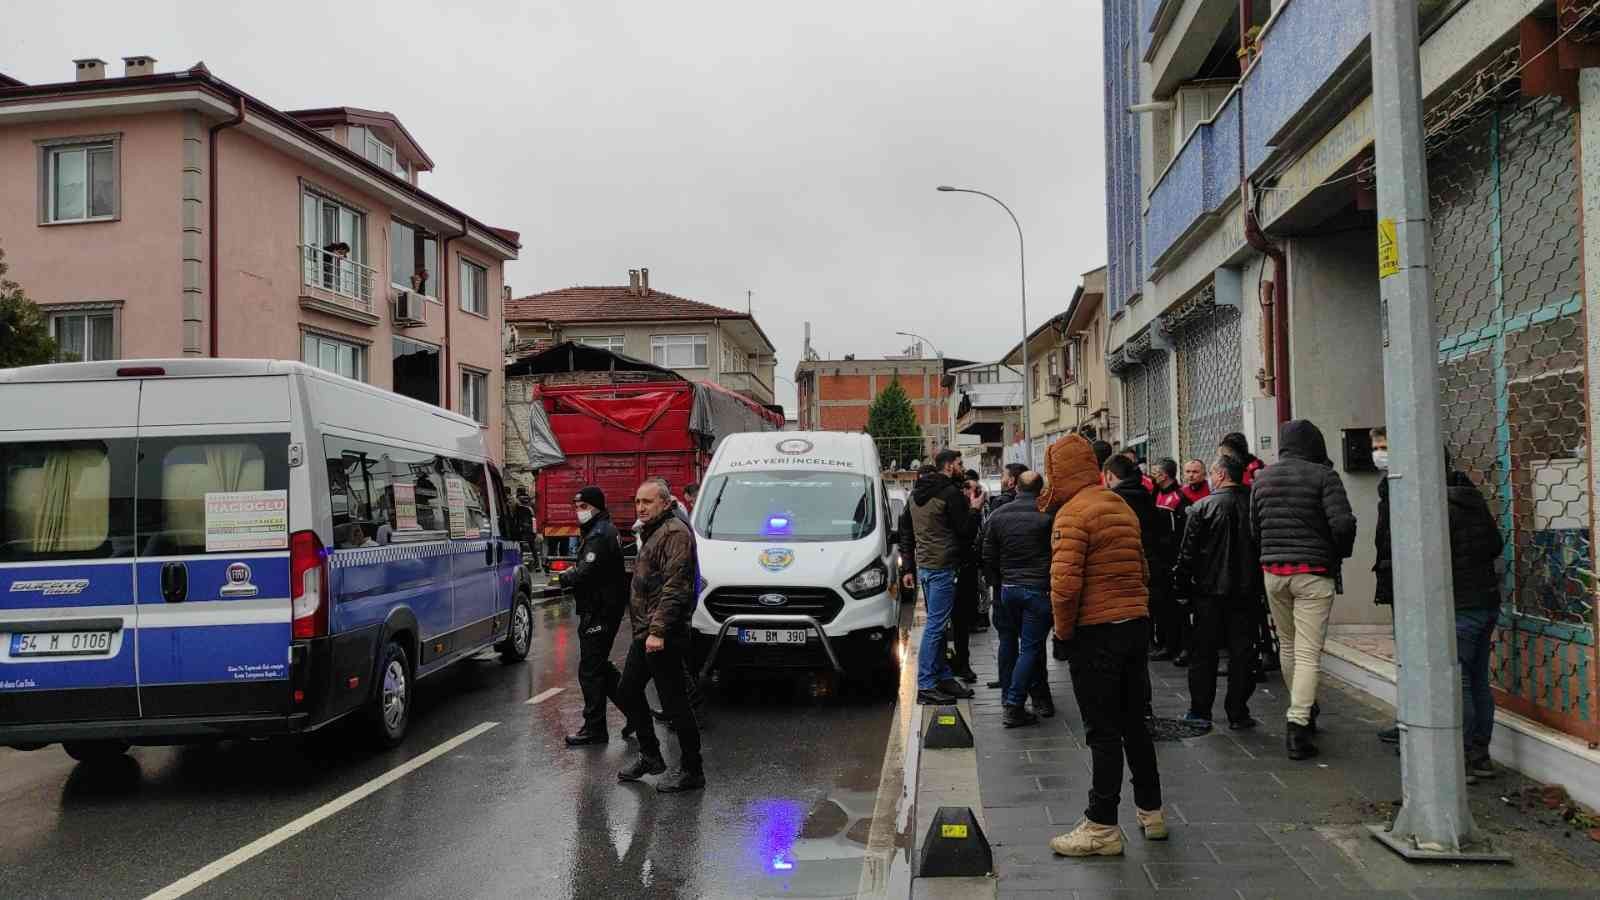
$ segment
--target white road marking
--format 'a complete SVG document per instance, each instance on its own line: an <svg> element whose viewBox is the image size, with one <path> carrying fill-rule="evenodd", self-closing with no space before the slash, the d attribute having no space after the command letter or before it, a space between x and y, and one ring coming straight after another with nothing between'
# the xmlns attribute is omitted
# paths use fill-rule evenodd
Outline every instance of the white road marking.
<svg viewBox="0 0 1600 900"><path fill-rule="evenodd" d="M269 833L150 895L145 900L172 900L188 893L354 804L497 726L498 722L486 721L439 745Z"/></svg>
<svg viewBox="0 0 1600 900"><path fill-rule="evenodd" d="M566 689L561 687L556 687L544 691L534 696L524 703L527 705L537 705L551 698L564 691Z"/></svg>

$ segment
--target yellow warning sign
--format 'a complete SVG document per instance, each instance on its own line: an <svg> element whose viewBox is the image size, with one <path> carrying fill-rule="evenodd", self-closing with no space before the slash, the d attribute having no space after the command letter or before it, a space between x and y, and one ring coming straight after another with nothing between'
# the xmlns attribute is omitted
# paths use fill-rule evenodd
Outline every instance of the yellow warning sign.
<svg viewBox="0 0 1600 900"><path fill-rule="evenodd" d="M957 717L953 715L939 715L937 718L937 724L943 726L952 726L957 724Z"/></svg>
<svg viewBox="0 0 1600 900"><path fill-rule="evenodd" d="M1383 218L1378 221L1378 268L1380 278L1387 278L1400 272L1400 252L1397 237L1395 221L1391 218Z"/></svg>
<svg viewBox="0 0 1600 900"><path fill-rule="evenodd" d="M968 837L968 826L963 824L956 825L948 824L941 825L941 838L945 838L964 839Z"/></svg>

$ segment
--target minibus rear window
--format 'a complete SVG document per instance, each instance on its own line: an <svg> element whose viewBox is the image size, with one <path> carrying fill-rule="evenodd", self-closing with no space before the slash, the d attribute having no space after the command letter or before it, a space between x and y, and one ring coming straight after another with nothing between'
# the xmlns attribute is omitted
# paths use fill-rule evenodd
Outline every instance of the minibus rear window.
<svg viewBox="0 0 1600 900"><path fill-rule="evenodd" d="M174 438L141 438L139 445L138 543L141 557L207 553L206 494L288 490L287 435L277 434L215 435Z"/></svg>
<svg viewBox="0 0 1600 900"><path fill-rule="evenodd" d="M132 439L13 443L0 444L0 562L109 558L132 555Z"/></svg>

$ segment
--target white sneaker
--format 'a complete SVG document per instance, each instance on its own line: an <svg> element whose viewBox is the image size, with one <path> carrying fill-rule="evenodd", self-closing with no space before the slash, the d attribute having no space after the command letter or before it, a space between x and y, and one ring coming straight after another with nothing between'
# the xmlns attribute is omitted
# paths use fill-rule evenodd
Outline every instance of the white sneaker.
<svg viewBox="0 0 1600 900"><path fill-rule="evenodd" d="M1124 850L1121 830L1116 826L1100 825L1084 819L1072 832L1055 837L1050 842L1051 851L1062 856L1073 857L1122 855Z"/></svg>

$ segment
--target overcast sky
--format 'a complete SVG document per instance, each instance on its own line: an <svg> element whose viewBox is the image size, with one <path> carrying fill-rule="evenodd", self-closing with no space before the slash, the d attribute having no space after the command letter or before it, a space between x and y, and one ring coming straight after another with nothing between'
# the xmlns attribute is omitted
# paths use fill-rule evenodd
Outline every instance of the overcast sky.
<svg viewBox="0 0 1600 900"><path fill-rule="evenodd" d="M752 290L757 319L778 347L780 376L792 378L808 319L816 348L826 356L882 356L906 345L895 330L922 332L949 356L987 361L1013 347L1020 333L1016 239L1005 212L982 197L934 192L939 183L981 188L1011 203L1027 234L1030 326L1063 309L1081 273L1105 262L1100 4L1091 0L852 0L784 4L744 0L476 2L445 13L437 3L383 2L15 3L0 34L0 71L31 83L71 80L73 57L101 56L120 74L122 55L151 54L165 72L204 60L213 73L281 109L346 105L393 111L437 163L422 186L481 220L521 231L524 250L506 276L518 296L571 285L625 283L628 268L650 267L656 289L740 310ZM778 393L793 413L793 384L780 379Z"/></svg>

